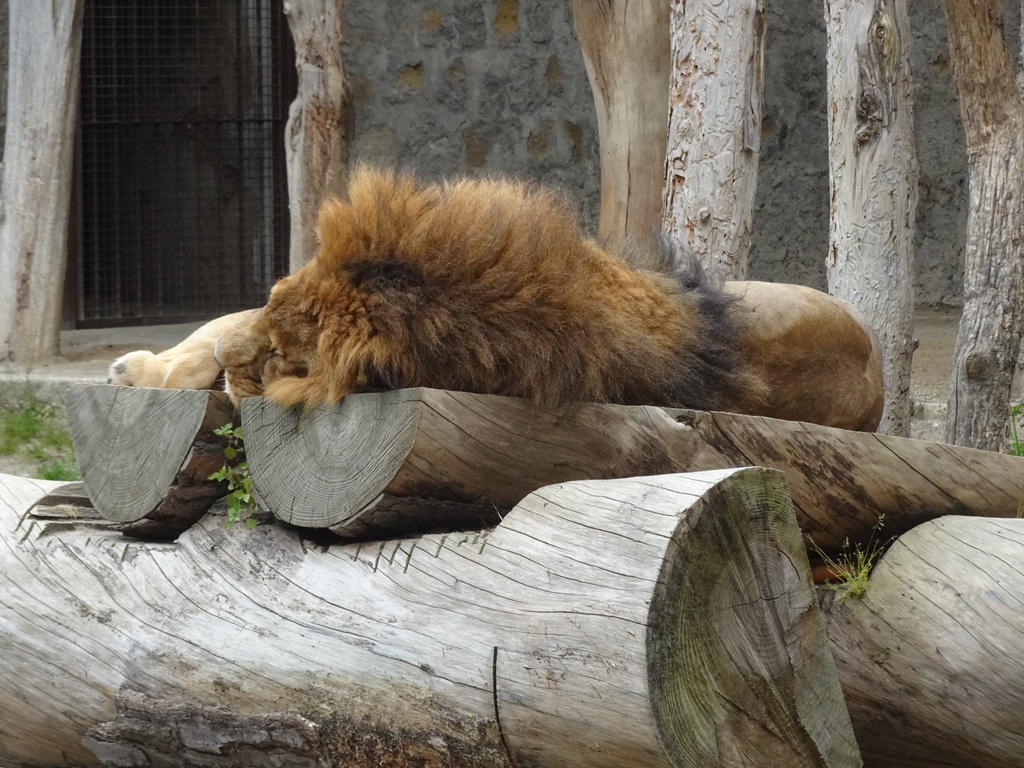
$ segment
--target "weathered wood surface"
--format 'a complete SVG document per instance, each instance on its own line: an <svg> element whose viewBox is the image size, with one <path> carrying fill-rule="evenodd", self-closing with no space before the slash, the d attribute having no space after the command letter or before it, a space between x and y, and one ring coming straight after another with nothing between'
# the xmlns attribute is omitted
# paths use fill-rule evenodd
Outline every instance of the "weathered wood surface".
<svg viewBox="0 0 1024 768"><path fill-rule="evenodd" d="M388 512L388 504L371 505L379 496L436 499L462 503L455 509L472 515L490 510L489 524L535 488L572 479L623 477L754 465L777 468L785 474L803 531L826 551L836 551L847 537L864 541L884 514L886 534L896 535L938 515L1015 516L1024 478L1024 458L927 442L743 415L580 403L560 410L543 410L518 399L421 389L348 396L340 405L304 410L280 408L258 397L244 400L242 413L253 484L262 504L284 520L303 526L329 527L344 535L363 535L399 524ZM446 524L443 520L420 519L419 526Z"/></svg>
<svg viewBox="0 0 1024 768"><path fill-rule="evenodd" d="M225 484L208 480L209 475L225 464L225 440L212 432L232 420L234 409L225 393L200 390L176 390L106 386L78 386L68 389L65 399L69 427L80 472L92 503L106 519L123 523L125 532L152 537L173 537L190 526L226 493Z"/></svg>
<svg viewBox="0 0 1024 768"><path fill-rule="evenodd" d="M290 107L285 132L290 218L290 271L294 272L314 255L318 246L316 224L320 205L329 194L340 192L347 165L350 116L342 53L343 29L343 0L285 0L284 9L295 46L298 81L297 94Z"/></svg>
<svg viewBox="0 0 1024 768"><path fill-rule="evenodd" d="M875 567L865 595L837 603L832 592L822 592L831 645L865 764L877 768L925 766L932 768L1019 768L1024 758L1024 730L1021 726L1024 707L1024 669L1020 657L1024 624L1024 520L950 516L928 522L900 537Z"/></svg>
<svg viewBox="0 0 1024 768"><path fill-rule="evenodd" d="M629 239L638 245L641 252L656 246L653 238L661 229L663 181L668 121L669 44L669 3L665 0L572 0L574 29L582 51L596 106L600 155L601 189L599 235L604 242L619 246Z"/></svg>
<svg viewBox="0 0 1024 768"><path fill-rule="evenodd" d="M761 130L766 13L764 0L694 0L671 4L669 110L663 229L680 241L688 243L709 272L725 279L740 280L746 279L758 168Z"/></svg>
<svg viewBox="0 0 1024 768"><path fill-rule="evenodd" d="M915 222L918 172L914 139L909 46L911 35L907 0L826 0L828 99L830 207L830 245L826 262L830 293L847 300L863 312L881 343L886 385L886 405L879 431L900 436L909 436L911 411L910 396L911 360L915 344L913 339Z"/></svg>
<svg viewBox="0 0 1024 768"><path fill-rule="evenodd" d="M1020 250L1024 237L1024 195L1020 192L1024 177L1024 102L1015 79L1016 68L1003 33L1003 4L995 0L944 0L954 77L967 141L970 191L964 265L964 306L957 337L947 411L946 440L952 443L996 450L1004 447L1011 388L1024 330L1024 259Z"/></svg>
<svg viewBox="0 0 1024 768"><path fill-rule="evenodd" d="M427 767L604 766L855 766L860 765L811 586L802 541L780 475L765 469L746 469L615 481L588 481L544 488L526 499L489 533L432 535L410 540L318 546L278 524L225 530L222 515L208 515L173 544L129 540L92 521L71 525L29 513L34 502L60 486L0 475L0 764L30 766L149 765L216 766L417 765Z"/></svg>
<svg viewBox="0 0 1024 768"><path fill-rule="evenodd" d="M64 274L67 257L67 234L78 100L79 58L84 0L64 0L58 3L20 2L9 3L9 54L6 117L7 121L0 193L0 316L0 360L11 360L30 366L59 352L59 331Z"/></svg>

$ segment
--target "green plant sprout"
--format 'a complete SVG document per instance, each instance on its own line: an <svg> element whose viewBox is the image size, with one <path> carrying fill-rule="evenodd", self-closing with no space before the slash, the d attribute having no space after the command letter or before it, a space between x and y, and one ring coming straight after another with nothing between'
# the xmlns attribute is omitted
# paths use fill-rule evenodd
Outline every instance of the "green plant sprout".
<svg viewBox="0 0 1024 768"><path fill-rule="evenodd" d="M208 476L208 480L225 481L229 484L226 499L228 509L226 527L229 528L237 522L244 522L250 529L260 524L254 516L257 506L252 493L251 478L248 465L244 458L245 452L243 430L241 426L236 427L230 422L214 430L214 434L228 439L224 451L226 462L220 469Z"/></svg>
<svg viewBox="0 0 1024 768"><path fill-rule="evenodd" d="M851 545L849 537L845 538L839 553L833 556L826 553L811 540L812 548L821 558L825 566L835 576L836 581L828 579L824 582L826 587L839 593L837 598L840 603L849 597L861 597L867 590L870 574L875 564L888 545L896 537L891 537L884 542L876 542L876 534L884 525L884 514L880 514L865 545L859 543Z"/></svg>
<svg viewBox="0 0 1024 768"><path fill-rule="evenodd" d="M1021 440L1017 424L1018 419L1024 411L1024 404L1016 404L1011 406L1010 410L1011 414L1010 425L1010 441L1008 451L1011 455L1020 456L1024 456L1024 441Z"/></svg>

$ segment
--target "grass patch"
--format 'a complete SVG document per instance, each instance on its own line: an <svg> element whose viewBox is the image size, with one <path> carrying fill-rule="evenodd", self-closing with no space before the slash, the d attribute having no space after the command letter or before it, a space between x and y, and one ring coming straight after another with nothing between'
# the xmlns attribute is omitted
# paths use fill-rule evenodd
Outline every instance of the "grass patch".
<svg viewBox="0 0 1024 768"><path fill-rule="evenodd" d="M892 541L894 537L882 542L876 541L876 535L884 525L884 515L880 515L865 544L857 543L851 544L849 538L845 539L839 553L834 556L827 554L812 542L812 547L832 575L825 582L826 587L837 592L839 603L850 597L859 598L865 593L868 587L870 574L876 562Z"/></svg>
<svg viewBox="0 0 1024 768"><path fill-rule="evenodd" d="M1010 432L1010 441L1008 451L1011 455L1020 456L1024 456L1024 441L1021 440L1021 436L1018 427L1018 421L1024 409L1024 404L1016 404L1011 407Z"/></svg>
<svg viewBox="0 0 1024 768"><path fill-rule="evenodd" d="M16 457L26 463L36 465L32 477L51 480L72 481L80 479L74 456L65 416L62 409L42 401L28 393L11 405L0 405L0 455Z"/></svg>

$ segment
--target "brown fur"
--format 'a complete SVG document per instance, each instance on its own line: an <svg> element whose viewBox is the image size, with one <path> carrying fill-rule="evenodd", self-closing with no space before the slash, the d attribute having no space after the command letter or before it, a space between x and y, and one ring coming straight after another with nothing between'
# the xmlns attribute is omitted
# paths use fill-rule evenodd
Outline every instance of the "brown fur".
<svg viewBox="0 0 1024 768"><path fill-rule="evenodd" d="M636 270L584 237L565 203L552 192L510 181L461 181L437 187L397 173L362 169L354 174L347 201L333 200L324 205L319 219L320 251L308 265L279 282L249 331L228 334L221 340L217 355L226 368L228 388L236 397L260 393L284 405L330 403L359 390L420 386L518 396L549 404L577 400L741 410L758 402L765 394L764 384L727 343L725 299L709 291L685 291L670 277Z"/></svg>
<svg viewBox="0 0 1024 768"><path fill-rule="evenodd" d="M667 259L663 275L636 270L583 236L565 204L554 193L512 181L462 181L443 186L426 185L408 176L363 169L354 174L347 201L333 200L323 206L319 226L322 248L312 263L276 284L266 307L239 320L224 317L214 367L226 366L226 388L234 399L261 394L287 405L335 402L351 392L419 386L522 396L538 402L599 401L669 405L728 410L852 429L874 430L880 418L883 392L879 348L871 330L851 304L801 286L749 282L729 283L723 293L680 271L678 259ZM162 355L169 362L196 354L209 369L210 333L201 328L197 336Z"/></svg>

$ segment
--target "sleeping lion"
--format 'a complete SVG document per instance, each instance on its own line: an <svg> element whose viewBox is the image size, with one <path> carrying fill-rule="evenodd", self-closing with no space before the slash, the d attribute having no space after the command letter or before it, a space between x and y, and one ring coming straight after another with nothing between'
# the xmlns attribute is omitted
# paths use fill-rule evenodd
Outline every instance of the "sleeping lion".
<svg viewBox="0 0 1024 768"><path fill-rule="evenodd" d="M638 270L583 235L567 202L550 190L509 180L461 180L438 185L398 172L361 168L352 175L347 200L331 200L323 205L317 226L322 247L312 261L274 286L266 306L249 314L218 319L163 356L168 370L180 370L184 355L203 357L203 376L150 386L209 386L208 370L223 368L232 400L260 394L286 406L337 402L349 393L419 386L524 397L544 405L581 401L658 405L730 411L864 430L876 428L882 411L882 378L879 348L872 332L852 305L800 286L747 282L713 286L693 263L667 248L660 271ZM118 375L112 366L112 383L136 383Z"/></svg>

